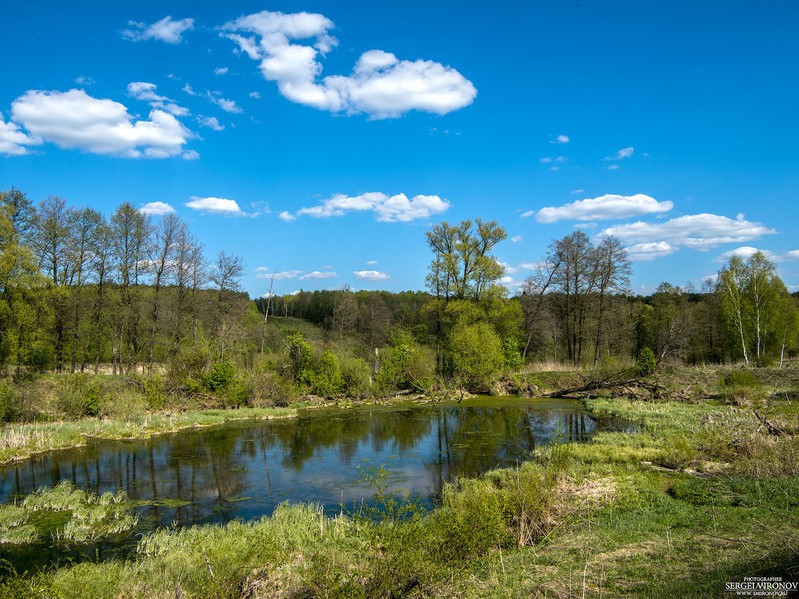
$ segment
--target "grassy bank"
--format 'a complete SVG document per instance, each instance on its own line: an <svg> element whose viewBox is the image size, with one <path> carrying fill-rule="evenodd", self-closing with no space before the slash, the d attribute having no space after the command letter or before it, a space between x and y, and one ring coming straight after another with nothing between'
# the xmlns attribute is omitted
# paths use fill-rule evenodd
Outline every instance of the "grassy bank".
<svg viewBox="0 0 799 599"><path fill-rule="evenodd" d="M586 399L587 408L598 415L613 414L637 423L632 432L600 432L587 444L557 445L537 452L519 467L490 472L479 478L453 482L446 487L440 508L425 514L412 499L387 495L381 472L369 472L379 510L351 505L340 517L326 518L318 507L281 505L272 517L253 522L163 530L141 539L136 560L87 563L31 576L6 576L0 589L10 596L97 597L638 597L722 597L725 583L753 576L777 576L796 581L799 568L799 425L796 373L750 377L723 372L696 378L705 386L688 401L633 401L609 397Z"/></svg>
<svg viewBox="0 0 799 599"><path fill-rule="evenodd" d="M227 422L288 417L297 413L295 408L275 407L271 408L241 408L225 410L214 409L183 413L147 414L125 418L96 418L68 421L16 424L5 425L0 431L0 462L4 462L27 458L35 454L53 450L85 445L89 438L108 439L138 439L185 429L223 424Z"/></svg>

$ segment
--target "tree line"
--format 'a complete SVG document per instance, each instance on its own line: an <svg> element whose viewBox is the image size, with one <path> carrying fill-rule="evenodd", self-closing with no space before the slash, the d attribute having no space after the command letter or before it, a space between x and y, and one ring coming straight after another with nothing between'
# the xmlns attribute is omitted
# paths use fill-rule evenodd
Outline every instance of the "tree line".
<svg viewBox="0 0 799 599"><path fill-rule="evenodd" d="M125 373L183 359L201 372L226 359L249 369L258 363L300 386L316 379L321 388L342 388L347 368L361 382L381 379L389 387L430 385L431 377L451 378L466 386L479 387L500 373L519 369L530 362L549 362L589 367L629 364L647 347L660 363L672 361L688 364L744 362L758 365L781 363L799 350L797 302L777 275L774 263L760 251L745 259L734 256L702 289L683 288L664 282L649 297L631 294L631 264L623 245L612 236L593 240L580 230L551 242L515 295L500 283L506 270L493 253L508 234L496 221L470 220L434 224L425 234L430 253L425 290L408 292L325 290L259 298L253 302L240 289L242 259L222 251L210 259L186 223L173 213L154 219L124 202L108 218L92 208L75 208L53 195L35 205L18 189L0 192L0 368L4 372L60 371ZM320 347L308 347L308 342L293 334L276 334L268 322L272 317L294 317L318 324L324 334Z"/></svg>
<svg viewBox="0 0 799 599"><path fill-rule="evenodd" d="M21 190L0 191L0 370L5 371L98 371L101 366L110 366L114 373L130 372L139 366L154 365L182 348L187 340L212 339L223 346L239 336L249 305L247 296L240 292L239 283L243 268L241 258L222 252L210 259L185 222L173 213L162 216L156 222L126 201L108 218L92 208L73 208L61 197L51 195L35 206Z"/></svg>

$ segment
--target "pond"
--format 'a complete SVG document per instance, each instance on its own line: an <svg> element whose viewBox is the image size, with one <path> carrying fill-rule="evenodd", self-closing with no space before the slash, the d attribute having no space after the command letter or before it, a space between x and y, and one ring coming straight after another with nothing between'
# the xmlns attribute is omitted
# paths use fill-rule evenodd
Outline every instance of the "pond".
<svg viewBox="0 0 799 599"><path fill-rule="evenodd" d="M0 502L5 502L67 479L80 488L98 494L123 489L132 500L151 502L139 509L139 533L161 526L225 522L235 518L247 520L270 514L281 501L319 503L331 515L371 497L374 490L365 481L361 471L385 466L393 489L418 494L428 506L434 504L445 482L459 476L473 476L492 468L510 466L526 459L535 448L551 443L556 435L564 441L584 441L596 428L616 423L595 421L577 401L481 397L456 403L418 404L303 410L295 418L213 427L134 441L98 441L82 448L52 452L0 469ZM34 551L39 558L59 561L60 549L41 546L29 549L27 558L7 548L0 549L0 556L27 563ZM121 543L92 546L92 556L115 551Z"/></svg>

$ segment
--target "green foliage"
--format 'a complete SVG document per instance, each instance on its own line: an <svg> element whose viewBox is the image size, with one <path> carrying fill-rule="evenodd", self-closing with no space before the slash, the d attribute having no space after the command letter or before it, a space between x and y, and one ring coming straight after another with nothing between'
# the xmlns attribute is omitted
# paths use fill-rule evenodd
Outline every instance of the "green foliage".
<svg viewBox="0 0 799 599"><path fill-rule="evenodd" d="M502 339L502 347L505 366L514 370L521 368L523 365L522 355L517 342L513 339L507 337Z"/></svg>
<svg viewBox="0 0 799 599"><path fill-rule="evenodd" d="M457 324L449 334L448 343L449 357L451 362L452 374L460 378L473 387L485 386L489 379L497 374L502 368L504 361L503 347L499 338L490 325L484 322L479 322L475 324Z"/></svg>
<svg viewBox="0 0 799 599"><path fill-rule="evenodd" d="M289 364L292 376L296 381L305 383L307 384L312 376L312 370L313 348L305 339L301 333L294 333L287 336L286 341L286 345L288 350Z"/></svg>
<svg viewBox="0 0 799 599"><path fill-rule="evenodd" d="M417 495L412 495L404 490L393 492L389 490L390 484L390 474L382 463L379 468L366 468L358 466L358 471L363 479L373 490L372 501L361 500L351 514L357 522L376 523L380 524L391 523L395 524L415 518L420 518L425 512L421 497Z"/></svg>
<svg viewBox="0 0 799 599"><path fill-rule="evenodd" d="M324 352L315 365L313 376L313 386L314 393L322 396L329 397L341 393L344 388L344 380L342 376L339 361L336 355L328 350Z"/></svg>
<svg viewBox="0 0 799 599"><path fill-rule="evenodd" d="M385 393L390 393L402 389L415 389L421 391L428 389L433 382L434 374L434 360L429 350L419 345L410 331L401 327L392 331L388 346L379 353L380 367L377 377L380 388Z"/></svg>
<svg viewBox="0 0 799 599"><path fill-rule="evenodd" d="M369 392L371 384L371 369L368 363L361 358L353 357L345 357L340 360L341 374L344 391L349 397L360 398L366 396Z"/></svg>
<svg viewBox="0 0 799 599"><path fill-rule="evenodd" d="M724 389L739 387L744 388L758 388L763 386L762 382L750 371L741 369L736 370L732 370L727 373L720 379L719 386Z"/></svg>
<svg viewBox="0 0 799 599"><path fill-rule="evenodd" d="M15 396L12 388L7 382L3 381L0 384L0 423L5 423L12 422L18 419L20 410L19 401Z"/></svg>
<svg viewBox="0 0 799 599"><path fill-rule="evenodd" d="M644 377L651 375L657 370L657 362L653 352L649 347L644 347L639 353L635 368L637 376Z"/></svg>
<svg viewBox="0 0 799 599"><path fill-rule="evenodd" d="M163 409L166 404L167 399L164 382L160 376L156 375L149 377L145 377L143 381L145 392L145 397L147 402L148 408L152 411Z"/></svg>
<svg viewBox="0 0 799 599"><path fill-rule="evenodd" d="M216 392L224 391L233 379L236 373L234 365L229 360L224 360L214 364L209 371L203 375L203 383L206 388L211 391Z"/></svg>

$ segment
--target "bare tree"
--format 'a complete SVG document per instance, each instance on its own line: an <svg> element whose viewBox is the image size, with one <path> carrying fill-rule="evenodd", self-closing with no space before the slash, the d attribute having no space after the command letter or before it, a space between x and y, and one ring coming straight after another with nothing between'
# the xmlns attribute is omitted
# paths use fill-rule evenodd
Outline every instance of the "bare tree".
<svg viewBox="0 0 799 599"><path fill-rule="evenodd" d="M160 311L160 291L164 280L175 267L174 256L179 234L184 225L174 213L169 213L162 218L154 230L153 239L150 248L150 267L153 273L154 292L151 313L151 330L149 350L149 365L153 366L156 337L158 330Z"/></svg>

